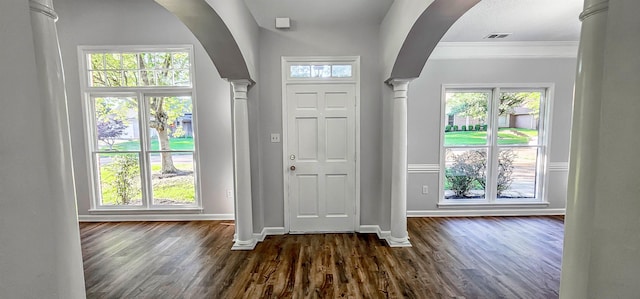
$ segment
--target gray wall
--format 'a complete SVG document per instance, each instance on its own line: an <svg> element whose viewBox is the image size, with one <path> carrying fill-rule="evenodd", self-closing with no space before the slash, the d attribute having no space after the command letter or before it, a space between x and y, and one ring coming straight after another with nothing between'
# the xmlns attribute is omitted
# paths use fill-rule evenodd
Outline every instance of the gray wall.
<svg viewBox="0 0 640 299"><path fill-rule="evenodd" d="M549 161L553 163L568 162L573 92L575 77L576 59L571 58L559 59L489 59L429 60L420 76L409 85L409 125L408 158L409 164L440 164L441 89L443 84L553 83L556 87L552 99L551 126L551 137L549 147ZM426 174L410 174L408 178L408 211L437 210L439 181L437 172ZM548 208L565 208L566 194L566 170L549 172L549 191L547 200L551 203ZM429 185L429 194L422 195L422 185Z"/></svg>
<svg viewBox="0 0 640 299"><path fill-rule="evenodd" d="M221 79L212 62L202 47L189 30L174 16L151 0L56 0L56 10L61 17L57 24L60 37L60 43L64 64L68 97L78 205L78 211L81 216L88 214L90 195L83 120L82 101L79 79L78 52L77 47L81 45L161 45L192 44L194 48L196 79L195 105L198 128L201 184L201 196L205 214L233 214L233 199L226 198L226 189L233 189L233 175L232 162L230 89L228 83Z"/></svg>
<svg viewBox="0 0 640 299"><path fill-rule="evenodd" d="M260 88L260 143L262 187L265 227L283 227L284 221L282 143L270 143L269 133L282 133L282 109L281 56L347 56L356 55L361 56L361 205L361 224L377 224L379 212L381 165L381 141L380 137L381 99L379 92L382 81L378 49L378 26L367 24L318 28L320 27L305 28L294 23L292 29L287 31L273 31L261 28L260 41L260 75L261 81L257 83Z"/></svg>

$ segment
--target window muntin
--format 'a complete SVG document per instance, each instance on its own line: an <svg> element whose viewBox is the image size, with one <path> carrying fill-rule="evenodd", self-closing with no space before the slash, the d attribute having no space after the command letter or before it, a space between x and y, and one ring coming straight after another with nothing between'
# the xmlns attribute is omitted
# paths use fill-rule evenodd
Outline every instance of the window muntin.
<svg viewBox="0 0 640 299"><path fill-rule="evenodd" d="M185 50L178 50L174 51L141 52L116 51L101 51L86 53L87 67L89 82L88 87L141 87L178 86L192 86L191 80L190 69L191 64L189 52Z"/></svg>
<svg viewBox="0 0 640 299"><path fill-rule="evenodd" d="M446 89L444 94L443 137L443 201L453 202L528 202L541 200L541 185L543 172L542 163L546 150L544 135L544 119L545 89L507 89L493 88L484 90L462 89Z"/></svg>
<svg viewBox="0 0 640 299"><path fill-rule="evenodd" d="M83 87L87 95L89 144L94 191L92 209L200 208L201 204L198 197L196 154L196 131L192 93L192 53L190 48L178 49L157 49L140 51L133 47L119 47L115 50L105 50L88 47L82 54L86 61L83 66L88 75Z"/></svg>
<svg viewBox="0 0 640 299"><path fill-rule="evenodd" d="M353 65L349 64L293 64L289 66L289 78L307 79L320 78L353 78Z"/></svg>

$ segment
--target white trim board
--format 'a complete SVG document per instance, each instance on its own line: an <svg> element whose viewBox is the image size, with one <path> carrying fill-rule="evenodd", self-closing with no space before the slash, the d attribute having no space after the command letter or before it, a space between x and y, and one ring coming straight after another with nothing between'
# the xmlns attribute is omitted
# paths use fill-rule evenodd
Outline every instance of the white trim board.
<svg viewBox="0 0 640 299"><path fill-rule="evenodd" d="M284 227L264 227L261 232L262 233L254 233L253 235L257 242L261 242L264 241L267 236L272 235L284 235L285 233ZM235 235L234 237L234 242L235 240Z"/></svg>
<svg viewBox="0 0 640 299"><path fill-rule="evenodd" d="M360 225L359 228L358 233L375 233L378 237L380 239L385 241L391 236L391 232L389 231L382 231L379 225Z"/></svg>
<svg viewBox="0 0 640 299"><path fill-rule="evenodd" d="M440 170L440 165L438 164L408 164L408 172L409 174L420 173L434 173L439 174Z"/></svg>
<svg viewBox="0 0 640 299"><path fill-rule="evenodd" d="M503 42L442 42L438 44L428 59L480 59L503 58L577 58L579 42Z"/></svg>
<svg viewBox="0 0 640 299"><path fill-rule="evenodd" d="M565 215L566 209L526 209L522 208L520 209L468 209L463 210L459 209L437 210L419 210L407 211L407 217L472 217L495 216L535 216L558 215Z"/></svg>
<svg viewBox="0 0 640 299"><path fill-rule="evenodd" d="M136 221L197 221L220 220L234 220L234 214L141 214L119 215L110 215L105 214L101 215L78 215L78 222L113 222Z"/></svg>
<svg viewBox="0 0 640 299"><path fill-rule="evenodd" d="M561 172L567 172L569 169L569 163L567 162L549 162L548 166L548 170L550 171Z"/></svg>

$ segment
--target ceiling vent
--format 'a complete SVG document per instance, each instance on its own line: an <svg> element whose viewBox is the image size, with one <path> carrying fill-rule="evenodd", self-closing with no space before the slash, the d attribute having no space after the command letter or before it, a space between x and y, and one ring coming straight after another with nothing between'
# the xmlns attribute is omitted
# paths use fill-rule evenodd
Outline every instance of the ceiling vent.
<svg viewBox="0 0 640 299"><path fill-rule="evenodd" d="M510 33L492 33L484 37L484 39L503 39L512 34Z"/></svg>

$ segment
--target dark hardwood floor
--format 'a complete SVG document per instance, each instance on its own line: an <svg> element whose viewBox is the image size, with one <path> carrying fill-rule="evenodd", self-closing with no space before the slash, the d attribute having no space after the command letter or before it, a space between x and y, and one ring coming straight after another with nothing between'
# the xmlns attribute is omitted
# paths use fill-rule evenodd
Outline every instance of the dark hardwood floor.
<svg viewBox="0 0 640 299"><path fill-rule="evenodd" d="M558 298L563 232L562 217L489 217L484 218L410 218L407 224L413 248L389 248L373 234L339 234L270 236L250 252L230 251L234 229L231 221L86 223L80 223L87 294L88 298L402 298Z"/></svg>

